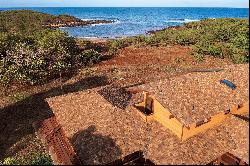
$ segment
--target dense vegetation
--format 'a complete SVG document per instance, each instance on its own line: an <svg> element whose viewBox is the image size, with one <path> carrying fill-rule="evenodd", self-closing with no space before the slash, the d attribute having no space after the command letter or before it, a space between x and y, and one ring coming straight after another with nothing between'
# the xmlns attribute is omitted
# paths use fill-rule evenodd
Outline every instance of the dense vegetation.
<svg viewBox="0 0 250 166"><path fill-rule="evenodd" d="M16 33L24 35L32 35L41 31L45 29L46 29L46 25L51 24L49 23L68 22L72 22L81 21L81 20L71 16L67 15L62 15L56 16L44 13L28 10L14 10L10 11L4 11L0 12L0 32L7 32Z"/></svg>
<svg viewBox="0 0 250 166"><path fill-rule="evenodd" d="M4 11L0 12L0 32L8 32L21 34L26 35L32 35L41 31L47 28L56 28L64 26L83 26L91 24L108 23L114 22L110 20L88 20L84 21L73 16L62 14L64 15L60 15L56 16L44 13L28 10L12 10L10 11Z"/></svg>
<svg viewBox="0 0 250 166"><path fill-rule="evenodd" d="M53 165L53 164L52 160L48 154L43 153L33 152L34 153L29 153L27 156L23 157L9 157L5 158L2 164L5 165ZM1 162L0 164L1 166Z"/></svg>
<svg viewBox="0 0 250 166"><path fill-rule="evenodd" d="M125 39L117 40L111 43L110 47L111 51L116 51L117 49L131 45L139 46L164 46L172 44L185 45L190 45L193 49L192 53L195 58L200 61L204 60L204 55L211 55L215 57L222 58L227 58L231 59L235 63L249 63L249 20L245 19L231 19L206 19L198 22L194 22L188 23L183 26L164 29L166 30L159 31L149 36L139 36L131 38Z"/></svg>
<svg viewBox="0 0 250 166"><path fill-rule="evenodd" d="M80 51L77 46L74 38L68 36L64 33L60 31L56 30L45 30L34 35L26 37L16 34L12 34L8 33L0 32L0 83L7 85L15 82L35 84L36 83L40 83L48 80L48 79L68 70L77 68L77 67L86 65L90 62L98 61L100 56L98 52L91 50Z"/></svg>
<svg viewBox="0 0 250 166"><path fill-rule="evenodd" d="M75 69L79 67L83 67L90 63L98 61L100 57L99 53L92 49L84 50L79 49L74 38L70 37L65 33L58 30L48 28L40 25L43 20L47 20L52 17L46 14L42 14L37 12L27 11L23 11L19 12L15 11L9 11L5 12L0 12L0 53L0 84L7 85L14 83L24 83L33 84L45 82L51 78L60 75L68 70ZM63 20L71 19L70 17L64 15L59 17L65 19Z"/></svg>

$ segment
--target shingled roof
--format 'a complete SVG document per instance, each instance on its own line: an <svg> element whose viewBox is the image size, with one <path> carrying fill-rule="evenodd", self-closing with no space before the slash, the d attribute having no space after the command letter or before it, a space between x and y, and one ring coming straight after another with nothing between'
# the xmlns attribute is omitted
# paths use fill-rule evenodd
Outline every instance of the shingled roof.
<svg viewBox="0 0 250 166"><path fill-rule="evenodd" d="M175 134L157 122L153 122L149 124L144 122L135 110L130 109L131 101L125 109L118 107L116 102L110 102L110 97L104 97L102 92L108 86L73 93L47 99L47 102L65 131L66 135L70 140L76 152L84 164L104 164L109 163L117 159L125 156L133 152L140 150L147 152L146 158L148 158L156 164L206 164L221 155L227 152L231 152L235 155L240 157L248 163L248 157L249 153L248 146L248 133L249 124L243 120L233 116L225 121L219 126L208 130L204 133L199 134L185 141L181 141ZM237 68L239 69L237 78L230 76L235 74L235 69L231 69L230 75L226 78L236 83L238 90L243 92L242 98L245 99L247 96L242 86L249 85L245 80L246 74L239 71L245 72L245 66ZM218 84L217 87L221 90L225 90L225 93L229 93L227 87ZM217 78L214 74L210 77L218 79L225 78L226 75L220 73L221 77ZM131 95L131 100L136 99L134 102L139 101L137 96ZM202 76L205 80L205 74L194 73ZM179 80L185 79L190 80L185 76ZM127 95L122 95L124 98L128 99ZM210 98L214 95L211 91ZM197 82L201 79L193 79ZM170 88L168 83L165 87ZM164 83L158 82L160 86ZM209 86L213 87L211 81ZM207 91L196 91L205 93ZM213 101L220 102L212 98ZM221 97L226 96L224 93ZM182 84L186 84L184 80ZM227 100L231 102L231 98ZM215 85L218 82L214 81ZM201 83L200 88L203 88ZM235 93L236 98L238 93ZM190 121L194 120L191 117ZM242 100L240 96L239 100Z"/></svg>
<svg viewBox="0 0 250 166"><path fill-rule="evenodd" d="M143 90L147 91L153 96L166 108L181 122L186 126L188 126L193 123L203 120L217 114L217 113L228 110L234 105L242 104L244 102L248 101L249 95L249 64L242 64L240 65L231 65L227 67L222 71L216 72L194 72L184 75L168 79L157 80L157 81L142 85L137 87ZM220 83L220 81L225 79L229 80L236 85L236 89L234 91L225 85Z"/></svg>

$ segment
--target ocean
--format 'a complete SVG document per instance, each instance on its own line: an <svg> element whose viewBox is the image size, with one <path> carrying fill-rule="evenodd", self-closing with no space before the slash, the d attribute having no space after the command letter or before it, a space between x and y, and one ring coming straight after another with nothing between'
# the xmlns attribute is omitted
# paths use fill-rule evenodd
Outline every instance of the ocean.
<svg viewBox="0 0 250 166"><path fill-rule="evenodd" d="M45 7L43 8L0 8L0 10L4 10L29 9L56 15L63 14L69 14L84 20L98 19L105 20L113 20L113 23L105 24L92 25L83 27L65 27L59 28L68 33L70 36L88 38L116 38L130 36L141 35L145 35L148 31L155 30L159 30L170 26L174 26L183 24L188 22L197 21L208 18L249 18L249 8L184 8L176 7L142 8L101 8L83 7L55 8L51 8Z"/></svg>

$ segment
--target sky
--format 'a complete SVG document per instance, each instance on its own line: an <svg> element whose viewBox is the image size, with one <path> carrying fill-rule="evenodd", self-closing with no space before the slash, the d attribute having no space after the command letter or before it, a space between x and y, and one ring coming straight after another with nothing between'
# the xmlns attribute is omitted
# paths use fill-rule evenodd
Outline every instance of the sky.
<svg viewBox="0 0 250 166"><path fill-rule="evenodd" d="M249 8L249 0L0 0L0 8L3 7L230 7L245 8Z"/></svg>

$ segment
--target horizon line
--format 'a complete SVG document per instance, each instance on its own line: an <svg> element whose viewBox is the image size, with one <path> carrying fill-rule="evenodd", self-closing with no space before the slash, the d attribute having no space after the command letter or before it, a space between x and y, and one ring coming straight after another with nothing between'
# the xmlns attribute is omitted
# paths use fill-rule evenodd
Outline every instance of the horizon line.
<svg viewBox="0 0 250 166"><path fill-rule="evenodd" d="M197 6L163 6L165 7L159 6L151 6L153 7L149 6L120 6L122 7L118 6L17 6L13 7L9 6L3 6L5 7L0 7L1 8L236 8L249 9L249 7L234 7L218 6L201 6L203 7Z"/></svg>

